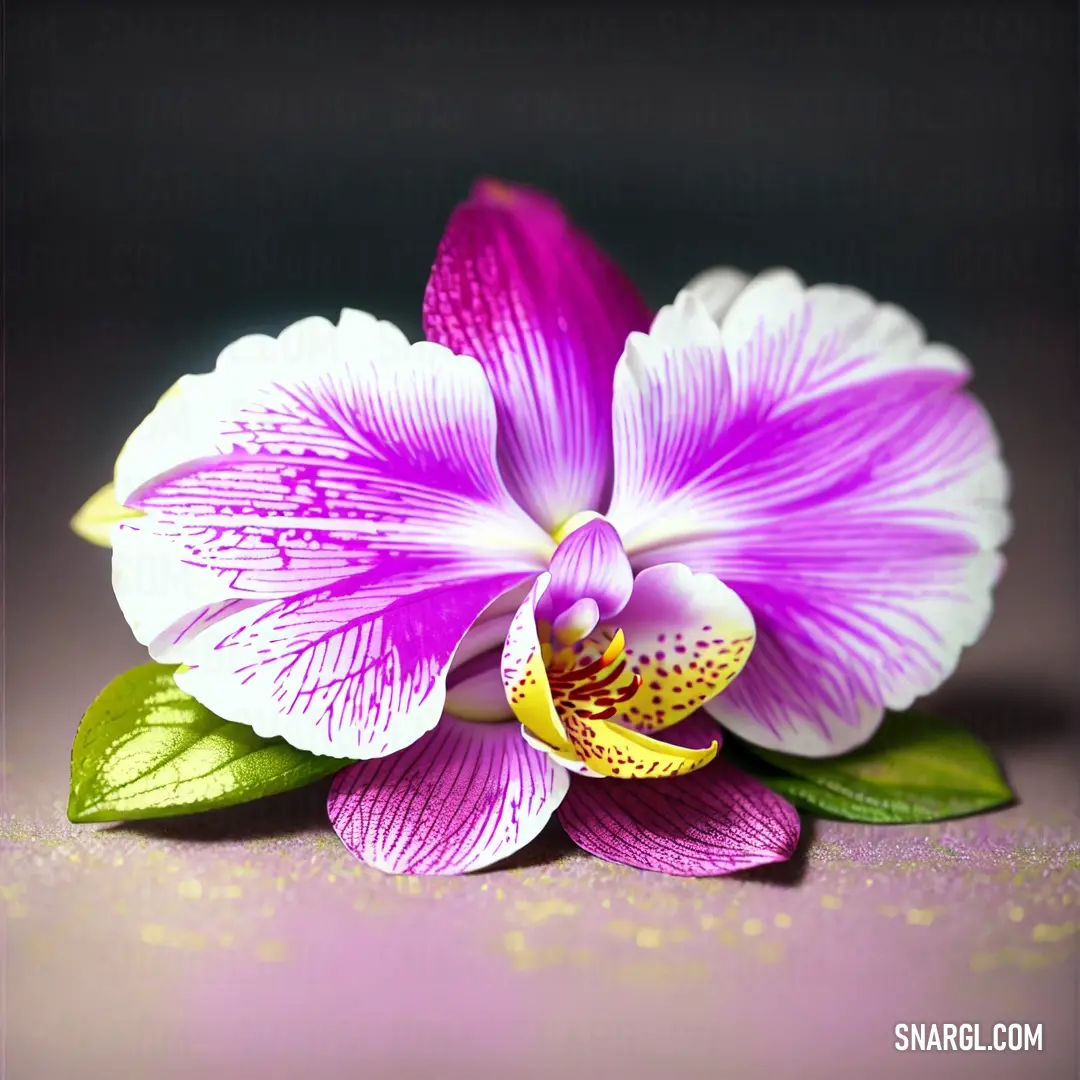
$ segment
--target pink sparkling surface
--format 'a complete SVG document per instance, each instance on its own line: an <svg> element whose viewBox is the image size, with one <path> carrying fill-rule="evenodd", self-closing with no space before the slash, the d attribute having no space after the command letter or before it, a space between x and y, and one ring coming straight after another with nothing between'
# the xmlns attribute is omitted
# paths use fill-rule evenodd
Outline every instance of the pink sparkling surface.
<svg viewBox="0 0 1080 1080"><path fill-rule="evenodd" d="M792 1076L1067 1077L1076 1061L1077 943L1080 926L1080 845L1073 763L1056 747L1015 754L1010 771L1025 801L995 815L932 827L890 828L818 823L793 866L728 878L686 881L615 867L574 852L556 831L513 867L455 879L389 877L353 862L321 819L325 784L263 804L166 825L68 826L59 804L37 801L11 781L0 855L8 950L8 1067L14 1080L68 1075L75 1048L81 1077L293 1077L335 1072L384 1078L423 1076L437 1065L444 1076ZM1043 1053L903 1054L892 1049L896 1022L1041 1022Z"/></svg>

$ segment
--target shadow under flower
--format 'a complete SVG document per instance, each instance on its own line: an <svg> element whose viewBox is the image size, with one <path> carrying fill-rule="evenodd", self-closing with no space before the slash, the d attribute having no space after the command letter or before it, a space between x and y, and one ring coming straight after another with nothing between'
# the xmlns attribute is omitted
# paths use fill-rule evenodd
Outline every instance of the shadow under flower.
<svg viewBox="0 0 1080 1080"><path fill-rule="evenodd" d="M601 866L602 860L584 852L574 844L557 819L553 818L535 840L525 848L506 859L469 876L478 876L515 870L540 869L554 866L563 859L576 856ZM753 881L776 886L789 887L798 885L805 876L809 849L813 842L816 820L803 815L799 842L789 861L731 874L732 880Z"/></svg>
<svg viewBox="0 0 1080 1080"><path fill-rule="evenodd" d="M1023 748L1051 741L1065 741L1070 734L1076 734L1077 704L1068 700L1064 695L1054 695L1034 687L997 685L988 680L979 682L955 683L946 687L915 707L960 725L995 749Z"/></svg>
<svg viewBox="0 0 1080 1080"><path fill-rule="evenodd" d="M1018 763L1014 759L1027 751L1042 750L1056 744L1063 752L1074 756L1080 747L1080 730L1077 723L1080 707L1063 694L1055 695L1034 687L996 685L988 681L950 686L930 697L922 708L959 725L983 741L993 752L1003 775L1015 797L1007 803L994 808L995 813L1013 808L1023 800L1012 767Z"/></svg>
<svg viewBox="0 0 1080 1080"><path fill-rule="evenodd" d="M576 854L583 854L566 833L557 817L552 817L536 839L511 856L489 867L477 871L472 876L516 870L535 869L556 864L560 860Z"/></svg>
<svg viewBox="0 0 1080 1080"><path fill-rule="evenodd" d="M304 787L244 804L182 816L115 823L109 830L147 838L201 843L285 839L316 831L332 831L327 814L327 798L331 782L329 778Z"/></svg>
<svg viewBox="0 0 1080 1080"><path fill-rule="evenodd" d="M731 876L734 881L753 882L765 885L786 888L796 887L801 884L807 871L809 851L814 841L817 827L817 819L807 814L800 814L801 826L799 842L790 858L784 862L771 864L740 872Z"/></svg>

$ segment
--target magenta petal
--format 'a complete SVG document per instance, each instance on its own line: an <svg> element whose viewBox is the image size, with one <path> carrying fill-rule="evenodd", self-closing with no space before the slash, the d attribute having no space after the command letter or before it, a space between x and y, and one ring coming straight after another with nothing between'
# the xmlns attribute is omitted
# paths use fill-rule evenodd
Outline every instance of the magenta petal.
<svg viewBox="0 0 1080 1080"><path fill-rule="evenodd" d="M138 640L162 663L184 664L183 687L224 719L252 725L261 736L282 736L299 749L352 759L397 752L435 725L443 710L444 677L459 645L477 618L508 590L534 579L555 550L554 541L517 506L502 482L495 459L497 420L491 390L478 363L427 341L411 345L397 330L363 313L346 311L336 326L324 319L301 319L276 338L246 337L223 350L212 373L183 379L132 435L117 462L116 487L120 500L143 511L113 544L113 584L119 603Z"/></svg>
<svg viewBox="0 0 1080 1080"><path fill-rule="evenodd" d="M573 226L557 203L538 192L489 180L477 184L468 200L455 210L439 246L424 300L424 331L428 339L481 360L495 394L499 425L498 457L510 493L545 527L553 530L578 511L601 508L611 475L612 376L629 332L648 328L651 315L630 281L588 237Z"/></svg>
<svg viewBox="0 0 1080 1080"><path fill-rule="evenodd" d="M446 676L455 652L480 610L519 579L508 577L440 586L375 611L362 594L328 590L276 604L262 611L241 606L237 612L218 611L216 622L183 643L188 668L175 676L179 685L218 715L248 725L265 738L279 735L300 749L339 758L379 758L400 750L434 727L444 709Z"/></svg>
<svg viewBox="0 0 1080 1080"><path fill-rule="evenodd" d="M336 776L327 801L331 823L348 850L363 862L389 873L450 875L480 869L514 853L537 836L566 793L569 775L546 755L526 744L516 723L470 723L445 715L436 728L406 749L388 758L354 764Z"/></svg>
<svg viewBox="0 0 1080 1080"><path fill-rule="evenodd" d="M578 847L607 861L678 876L694 877L715 876L789 859L796 847L800 832L799 816L788 802L720 757L704 768L683 777L654 780L615 780L573 776L569 792L558 811L559 820ZM686 746L704 745L700 740L716 738L715 725L696 715L661 737Z"/></svg>
<svg viewBox="0 0 1080 1080"><path fill-rule="evenodd" d="M754 657L729 691L705 706L725 727L755 744L808 756L838 755L868 740L887 709L902 710L943 683L986 626L1002 562L997 550L1009 534L1008 479L993 426L980 404L963 389L970 368L954 350L927 342L920 324L898 309L837 285L807 287L788 271L762 274L728 302L735 285L729 281L711 301L722 316L719 327L699 298L690 291L660 312L649 335L633 335L616 376L613 498L607 516L618 529L635 571L670 561L720 577L747 603L758 628Z"/></svg>

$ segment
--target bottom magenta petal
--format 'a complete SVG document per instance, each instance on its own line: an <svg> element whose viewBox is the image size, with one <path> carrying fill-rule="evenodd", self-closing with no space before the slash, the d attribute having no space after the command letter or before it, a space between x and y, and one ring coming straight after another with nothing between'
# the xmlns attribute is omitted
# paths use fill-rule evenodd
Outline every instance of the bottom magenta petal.
<svg viewBox="0 0 1080 1080"><path fill-rule="evenodd" d="M790 803L719 757L703 769L681 777L650 780L629 780L573 776L569 792L557 812L560 822L579 848L608 861L679 876L714 876L787 860L795 850L800 834L799 816ZM695 746L712 722L695 716L665 734L670 741Z"/></svg>
<svg viewBox="0 0 1080 1080"><path fill-rule="evenodd" d="M482 868L511 855L531 841L543 829L568 789L568 772L523 740L518 723L470 723L445 715L436 728L402 751L385 758L358 762L337 774L327 802L331 823L346 847L363 862L387 872L403 874L458 874Z"/></svg>

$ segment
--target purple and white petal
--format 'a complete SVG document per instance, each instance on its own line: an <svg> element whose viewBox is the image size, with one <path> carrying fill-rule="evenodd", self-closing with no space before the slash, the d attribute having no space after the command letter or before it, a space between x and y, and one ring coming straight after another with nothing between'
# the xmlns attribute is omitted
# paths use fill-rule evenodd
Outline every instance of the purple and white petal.
<svg viewBox="0 0 1080 1080"><path fill-rule="evenodd" d="M738 405L759 412L788 412L808 401L857 385L871 393L870 383L893 374L910 379L917 374L936 373L959 386L971 376L968 362L951 347L926 341L924 327L907 312L891 304L881 304L856 288L829 284L807 287L795 273L781 268L760 274L738 294L722 320L723 346L729 358Z"/></svg>
<svg viewBox="0 0 1080 1080"><path fill-rule="evenodd" d="M718 330L706 327L707 313L698 298L685 293L657 320L663 333L632 336L616 377L615 431L616 475L610 518L623 538L635 569L675 561L721 577L750 606L759 632L754 658L731 690L708 707L717 718L750 741L812 756L840 753L868 739L886 708L902 709L941 684L985 627L1002 563L996 550L1009 534L1008 483L994 430L982 407L964 389L968 365L949 348L925 344L920 326L896 308L876 305L861 293L829 286L806 289L789 273L773 272L756 280L739 294Z"/></svg>
<svg viewBox="0 0 1080 1080"><path fill-rule="evenodd" d="M302 361L292 354L294 326L283 332L281 348L264 338L264 364L228 362L208 375L190 377L182 392L162 400L129 440L117 463L116 495L126 505L153 515L155 534L184 547L200 562L229 579L234 592L281 596L398 558L409 570L451 564L475 577L491 568L543 568L556 545L510 499L494 461L496 421L490 390L477 362L426 342L411 346L373 320L367 339L357 329L355 312L339 332L325 320L304 320L301 325L313 347Z"/></svg>
<svg viewBox="0 0 1080 1080"><path fill-rule="evenodd" d="M382 760L356 763L336 775L328 800L330 822L347 848L364 863L389 873L447 875L482 869L515 853L538 835L567 793L570 776L545 753L531 748L522 738L517 724L471 723L446 715L436 728L408 748Z"/></svg>
<svg viewBox="0 0 1080 1080"><path fill-rule="evenodd" d="M609 523L600 517L587 522L564 539L555 552L548 567L552 580L544 603L554 620L584 598L595 601L598 619L606 619L618 615L629 599L634 585L633 573L618 533Z"/></svg>
<svg viewBox="0 0 1080 1080"><path fill-rule="evenodd" d="M651 315L634 287L613 262L569 220L556 202L527 188L486 179L475 186L468 200L455 210L439 247L424 299L424 332L428 339L479 359L492 385L499 416L499 465L512 493L540 524L552 532L577 511L600 509L610 484L611 380L628 333L648 328Z"/></svg>
<svg viewBox="0 0 1080 1080"><path fill-rule="evenodd" d="M798 815L789 803L720 757L698 771L681 777L642 781L572 777L569 792L557 811L561 823L578 847L607 861L678 876L700 877L719 875L785 860L794 853L801 830ZM707 746L717 736L714 728L699 715L664 733L664 740L695 748Z"/></svg>
<svg viewBox="0 0 1080 1080"><path fill-rule="evenodd" d="M186 666L175 675L178 685L222 718L247 724L264 737L282 736L293 746L319 754L350 759L379 758L408 746L437 724L445 706L446 678L456 649L480 610L513 579L481 579L436 589L391 605L375 607L362 593L333 588L256 608L218 611L215 621L187 637L182 652Z"/></svg>
<svg viewBox="0 0 1080 1080"><path fill-rule="evenodd" d="M752 660L727 693L704 706L722 724L754 744L808 756L833 756L858 746L874 732L886 708L901 711L942 684L956 668L962 650L980 638L992 612L992 592L1005 563L996 552L980 552L962 538L873 520L844 522L838 513L831 533L827 516L819 523L789 521L791 546L780 528L672 548L669 554L693 565L724 565L727 576L754 614L759 636Z"/></svg>
<svg viewBox="0 0 1080 1080"><path fill-rule="evenodd" d="M494 461L497 417L481 366L429 342L410 346L399 331L360 312L345 312L339 327L321 319L303 320L275 339L251 336L226 349L212 374L190 377L137 428L117 462L117 494L144 515L116 532L113 560L114 591L137 637L158 660L189 665L188 690L227 719L250 723L317 753L365 756L402 747L438 721L443 676L458 644L481 611L544 568L556 545L510 498Z"/></svg>

